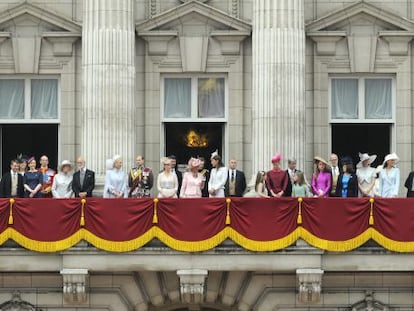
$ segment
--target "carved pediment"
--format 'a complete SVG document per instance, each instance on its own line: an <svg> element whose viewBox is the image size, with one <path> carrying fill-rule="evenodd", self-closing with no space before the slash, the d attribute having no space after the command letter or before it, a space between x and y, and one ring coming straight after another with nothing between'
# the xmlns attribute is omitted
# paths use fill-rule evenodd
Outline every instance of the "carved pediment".
<svg viewBox="0 0 414 311"><path fill-rule="evenodd" d="M308 33L328 31L346 30L349 25L362 26L368 26L374 23L384 30L414 32L414 22L404 18L399 15L375 6L369 3L363 1L359 1L349 6L340 9L310 23L305 27Z"/></svg>
<svg viewBox="0 0 414 311"><path fill-rule="evenodd" d="M3 303L0 306L0 311L34 311L36 310L35 306L29 303L22 300L19 292L14 292L11 300Z"/></svg>
<svg viewBox="0 0 414 311"><path fill-rule="evenodd" d="M0 13L0 44L7 39L11 38L16 73L37 73L39 69L39 63L41 47L43 38L51 44L55 56L72 56L73 43L81 37L81 26L65 17L49 10L26 2L24 2Z"/></svg>
<svg viewBox="0 0 414 311"><path fill-rule="evenodd" d="M346 39L348 49L351 71L354 72L374 72L377 52L378 41L382 39L388 44L389 56L407 56L409 51L409 43L414 36L414 23L394 13L375 6L364 1L360 1L329 14L317 20L312 22L306 26L307 35L315 41L316 45L316 53L321 56L335 56L337 44L340 40Z"/></svg>

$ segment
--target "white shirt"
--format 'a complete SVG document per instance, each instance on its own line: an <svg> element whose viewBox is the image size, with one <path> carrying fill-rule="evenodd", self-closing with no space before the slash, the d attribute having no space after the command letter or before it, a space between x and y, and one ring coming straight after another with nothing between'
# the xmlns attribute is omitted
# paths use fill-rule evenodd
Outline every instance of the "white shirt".
<svg viewBox="0 0 414 311"><path fill-rule="evenodd" d="M332 171L333 175L338 176L340 175L339 169L337 165L336 167L332 167Z"/></svg>
<svg viewBox="0 0 414 311"><path fill-rule="evenodd" d="M229 174L228 175L230 180L232 176L233 173L234 175L233 176L235 180L236 178L236 171L238 170L234 169L235 170L229 169L228 172Z"/></svg>

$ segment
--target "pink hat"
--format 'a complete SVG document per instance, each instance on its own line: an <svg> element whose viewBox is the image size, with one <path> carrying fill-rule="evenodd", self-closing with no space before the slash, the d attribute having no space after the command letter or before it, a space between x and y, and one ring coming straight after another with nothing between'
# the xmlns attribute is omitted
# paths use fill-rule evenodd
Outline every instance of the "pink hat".
<svg viewBox="0 0 414 311"><path fill-rule="evenodd" d="M282 157L281 152L280 154L279 152L275 154L271 159L272 163L280 162L282 159Z"/></svg>
<svg viewBox="0 0 414 311"><path fill-rule="evenodd" d="M188 166L191 168L198 167L200 166L201 162L199 159L195 158L191 157L193 158L190 158L188 162Z"/></svg>

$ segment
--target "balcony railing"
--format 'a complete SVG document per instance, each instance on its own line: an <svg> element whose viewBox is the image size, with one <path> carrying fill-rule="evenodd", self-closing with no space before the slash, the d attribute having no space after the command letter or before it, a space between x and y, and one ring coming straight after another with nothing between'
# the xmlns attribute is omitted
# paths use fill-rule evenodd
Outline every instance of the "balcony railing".
<svg viewBox="0 0 414 311"><path fill-rule="evenodd" d="M126 252L139 249L153 240L157 239L170 248L175 250L187 252L199 252L212 249L228 240L247 250L261 252L281 250L290 246L300 239L319 249L341 252L351 251L372 240L388 250L400 252L414 252L414 199L324 198L289 198L277 199L247 198L215 199L111 199L90 198L86 199L0 199L0 244L4 244L9 239L30 250L42 252L55 252L65 250L84 240L99 249L114 252Z"/></svg>

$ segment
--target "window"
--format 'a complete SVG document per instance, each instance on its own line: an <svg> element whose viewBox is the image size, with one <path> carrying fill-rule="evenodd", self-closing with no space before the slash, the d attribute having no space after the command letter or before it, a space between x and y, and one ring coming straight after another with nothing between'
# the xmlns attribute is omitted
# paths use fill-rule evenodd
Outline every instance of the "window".
<svg viewBox="0 0 414 311"><path fill-rule="evenodd" d="M331 78L330 98L331 102L331 120L336 123L357 122L386 123L392 123L394 118L393 114L394 90L394 79L390 77L380 77L375 76L371 77L345 77Z"/></svg>
<svg viewBox="0 0 414 311"><path fill-rule="evenodd" d="M221 120L225 119L225 100L226 92L225 79L222 77L201 77L173 78L167 77L163 79L164 106L163 113L164 120L178 121L176 119L186 119L183 121L192 121Z"/></svg>
<svg viewBox="0 0 414 311"><path fill-rule="evenodd" d="M226 124L227 106L227 83L226 79L223 75L213 74L200 76L192 75L188 76L176 75L172 75L166 76L161 79L161 110L162 130L164 143L161 148L163 153L176 155L179 164L187 163L189 156L202 156L208 159L212 151L217 149L221 153L225 151Z"/></svg>
<svg viewBox="0 0 414 311"><path fill-rule="evenodd" d="M0 78L0 119L2 123L19 122L20 119L22 123L29 120L33 122L39 121L43 123L45 119L49 123L58 122L58 80L54 78L43 78L41 79L37 78L24 78L8 79Z"/></svg>

